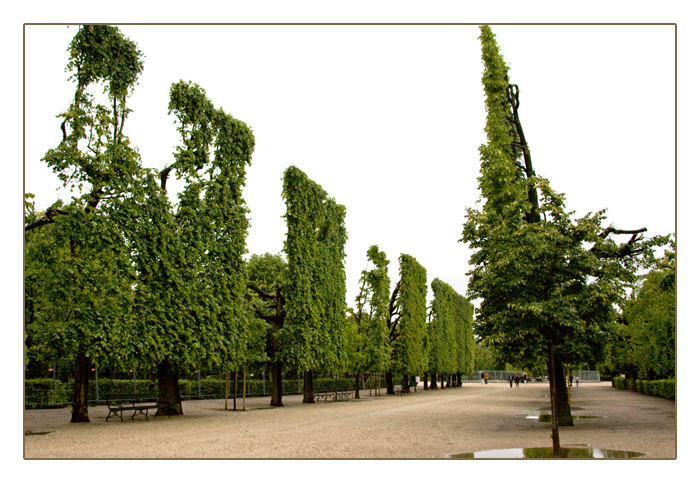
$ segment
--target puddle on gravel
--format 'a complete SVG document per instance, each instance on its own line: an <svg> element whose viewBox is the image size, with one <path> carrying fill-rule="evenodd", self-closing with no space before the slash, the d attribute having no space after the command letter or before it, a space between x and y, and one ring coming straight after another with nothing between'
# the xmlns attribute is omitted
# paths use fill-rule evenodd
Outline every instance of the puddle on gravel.
<svg viewBox="0 0 700 483"><path fill-rule="evenodd" d="M540 422L551 422L551 414L547 413L539 412L528 412L530 413L521 414L520 417L525 419L532 420L536 420ZM605 416L589 415L572 415L573 420L584 419L590 419L605 418Z"/></svg>
<svg viewBox="0 0 700 483"><path fill-rule="evenodd" d="M544 422L551 423L551 414L540 414L540 415L533 419L536 419L540 422ZM573 420L582 419L591 419L602 418L602 416L577 416L573 415L572 418ZM532 418L527 417L529 418L527 419L532 419Z"/></svg>
<svg viewBox="0 0 700 483"><path fill-rule="evenodd" d="M554 458L552 447L540 447L538 448L515 448L488 450L470 453L453 454L449 457L456 459L535 459ZM645 455L638 452L584 447L580 448L576 447L562 447L563 458L574 459L623 459L638 458Z"/></svg>

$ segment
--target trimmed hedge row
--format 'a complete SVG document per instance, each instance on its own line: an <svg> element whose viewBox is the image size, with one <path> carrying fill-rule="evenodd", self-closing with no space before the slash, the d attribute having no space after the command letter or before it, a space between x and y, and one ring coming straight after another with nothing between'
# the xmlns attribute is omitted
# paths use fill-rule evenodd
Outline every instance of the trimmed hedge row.
<svg viewBox="0 0 700 483"><path fill-rule="evenodd" d="M73 382L64 382L50 378L42 378L38 379L25 379L24 394L25 407L31 409L35 408L58 407L65 406L71 403L73 396ZM99 396L102 401L106 395L111 395L131 393L157 393L157 384L152 380L137 380L99 379ZM96 393L95 380L89 380L88 399L94 400Z"/></svg>
<svg viewBox="0 0 700 483"><path fill-rule="evenodd" d="M621 377L615 377L613 380L613 387L620 389L625 389L635 391L641 394L655 397L659 397L671 400L675 400L675 379L657 380L653 381L628 379Z"/></svg>
<svg viewBox="0 0 700 483"><path fill-rule="evenodd" d="M47 378L25 380L25 407L29 409L66 406L72 401L73 393L73 383ZM157 382L150 380L114 379L99 379L99 397L101 401L108 395L114 395L132 393L158 393ZM179 380L180 391L182 399L205 398L224 398L226 381L222 379L208 379L194 380ZM315 378L314 383L315 391L326 390L333 390L337 386L338 390L351 390L354 386L354 379ZM272 388L270 381L266 381L263 389L263 380L246 380L246 396L269 396ZM283 395L300 394L303 390L303 383L295 379L283 380ZM96 390L94 379L89 381L89 400L95 400ZM238 397L242 397L242 382L239 378L238 385ZM230 384L230 397L232 397L235 385L231 379Z"/></svg>

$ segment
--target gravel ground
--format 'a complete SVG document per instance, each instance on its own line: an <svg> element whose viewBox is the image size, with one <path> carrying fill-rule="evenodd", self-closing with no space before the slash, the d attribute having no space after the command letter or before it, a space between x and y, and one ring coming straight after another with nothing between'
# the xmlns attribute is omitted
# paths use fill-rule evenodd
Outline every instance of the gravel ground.
<svg viewBox="0 0 700 483"><path fill-rule="evenodd" d="M301 396L285 396L283 408L269 408L269 398L246 399L246 411L224 411L224 400L188 401L183 403L185 416L157 418L137 416L135 420L112 418L106 423L107 407L90 407L90 424L71 424L68 409L24 411L24 459L162 459L420 459L447 458L452 454L494 449L551 446L551 425L526 418L549 410L548 387L545 383L521 384L520 388L510 388L508 383L492 383L485 385L470 383L458 388L412 393L406 396L369 397L365 390L360 400L301 404ZM596 417L576 419L574 427L560 428L561 446L578 446L639 452L649 459L676 459L676 406L674 402L614 389L609 383L588 383L572 389L572 415Z"/></svg>

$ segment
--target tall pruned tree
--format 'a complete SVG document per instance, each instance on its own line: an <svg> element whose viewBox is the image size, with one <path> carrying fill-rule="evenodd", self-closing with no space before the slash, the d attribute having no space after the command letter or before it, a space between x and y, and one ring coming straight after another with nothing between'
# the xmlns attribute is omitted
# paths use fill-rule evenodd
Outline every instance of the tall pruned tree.
<svg viewBox="0 0 700 483"><path fill-rule="evenodd" d="M350 320L348 324L348 350L349 366L355 373L355 398L359 399L359 383L362 372L384 372L389 368L390 350L387 322L390 296L390 280L388 274L388 268L389 262L384 252L379 250L377 245L372 245L367 252L368 263L374 267L370 270L363 270L360 280L360 291L356 298L357 308L351 311Z"/></svg>
<svg viewBox="0 0 700 483"><path fill-rule="evenodd" d="M394 342L393 352L394 356L393 365L394 370L403 374L403 389L408 391L409 377L425 373L427 366L427 355L425 351L425 340L427 336L426 318L427 276L426 269L412 256L405 254L401 254L399 260L399 268L400 280L398 284L397 304L400 317L397 328L398 334Z"/></svg>
<svg viewBox="0 0 700 483"><path fill-rule="evenodd" d="M625 283L632 279L628 258L646 251L654 242L641 242L640 235L646 229L623 231L613 228L603 229L604 210L577 219L565 210L564 197L550 188L547 179L535 175L531 155L519 117L519 89L509 81L507 68L490 28L482 25L480 37L484 67L483 82L486 98L486 131L488 143L480 147L481 161L480 185L482 208L469 208L462 238L472 249L469 296L483 299L476 318L477 332L498 357L512 361L548 360L552 414L553 450L560 455L558 424L572 424L566 395L560 389L565 386L561 362L596 356L601 352L615 314L615 305L623 299ZM610 234L633 234L627 243L617 244Z"/></svg>
<svg viewBox="0 0 700 483"><path fill-rule="evenodd" d="M456 332L457 348L457 384L461 386L461 376L471 374L475 367L476 342L474 337L473 328L473 322L474 306L462 295L456 294L455 301Z"/></svg>
<svg viewBox="0 0 700 483"><path fill-rule="evenodd" d="M272 387L270 406L283 406L282 398L283 394L283 362L280 351L280 340L279 331L285 325L286 311L286 299L284 293L287 276L287 263L281 255L274 255L267 253L263 255L252 255L248 263L248 286L250 290L249 298L253 301L253 309L257 317L268 325L266 340L266 351L271 364Z"/></svg>
<svg viewBox="0 0 700 483"><path fill-rule="evenodd" d="M458 294L452 287L438 279L434 279L431 285L434 296L429 315L427 351L428 355L428 371L432 378L430 389L437 389L435 374L441 374L442 383L447 380L448 386L461 385L461 375L473 372L474 360L474 341L472 328L473 306L466 298Z"/></svg>
<svg viewBox="0 0 700 483"><path fill-rule="evenodd" d="M43 159L75 196L66 207L59 201L35 217L25 219L25 231L30 248L25 267L39 285L34 330L37 341L58 354L75 358L75 379L71 422L89 422L87 400L90 364L123 358L124 336L131 300L129 286L133 276L122 230L114 222L122 210L121 203L129 195L141 172L139 155L124 134L124 126L130 110L126 104L143 68L142 54L135 43L122 35L116 27L104 25L82 25L68 47L70 79L76 87L73 99L67 110L59 115L63 136L58 146L48 151ZM34 256L40 257L42 268L34 272ZM32 233L38 229L47 230L40 234ZM63 334L63 341L56 335Z"/></svg>
<svg viewBox="0 0 700 483"><path fill-rule="evenodd" d="M242 196L246 166L250 164L254 147L254 137L249 127L213 105L202 88L191 82L180 81L171 85L169 110L176 115L182 143L176 150L174 161L159 172L149 172L143 179L142 190L131 200L134 217L129 229L136 267L138 272L135 331L147 340L134 356L144 364L157 366L160 400L164 403L158 412L173 415L183 414L177 376L180 372L210 366L234 369L250 358L260 359L264 354L253 354L248 347L259 335L244 297L247 279L244 259L248 222L248 209ZM167 181L172 171L187 183L178 195L179 201L176 211L167 198Z"/></svg>
<svg viewBox="0 0 700 483"><path fill-rule="evenodd" d="M286 203L287 236L284 249L288 262L286 289L286 315L284 327L280 329L284 359L299 371L304 373L304 402L314 402L312 372L320 369L333 370L345 365L344 345L342 338L345 331L345 297L344 248L347 237L345 226L345 207L328 196L321 186L309 179L305 173L291 165L283 174L283 197Z"/></svg>
<svg viewBox="0 0 700 483"><path fill-rule="evenodd" d="M447 284L436 278L432 281L431 286L434 296L431 306L431 319L428 328L429 351L428 356L428 369L431 374L442 374L441 383L444 387L445 376L456 374L458 368L457 349L456 292Z"/></svg>

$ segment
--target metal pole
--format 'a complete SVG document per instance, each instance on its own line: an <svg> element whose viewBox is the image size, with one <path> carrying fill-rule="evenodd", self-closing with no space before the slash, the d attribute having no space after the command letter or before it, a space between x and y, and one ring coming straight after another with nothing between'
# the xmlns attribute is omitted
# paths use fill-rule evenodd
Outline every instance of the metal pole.
<svg viewBox="0 0 700 483"><path fill-rule="evenodd" d="M229 388L230 376L230 371L227 371L225 377L225 410L228 410Z"/></svg>
<svg viewBox="0 0 700 483"><path fill-rule="evenodd" d="M263 376L262 383L262 392L264 396L265 394L265 384L266 380L265 371L263 368L262 375Z"/></svg>
<svg viewBox="0 0 700 483"><path fill-rule="evenodd" d="M200 400L201 398L201 383L200 372L198 369L197 373L198 387L198 396Z"/></svg>
<svg viewBox="0 0 700 483"><path fill-rule="evenodd" d="M54 404L55 406L57 402L56 399L56 379L57 365L55 361L54 360L53 375L53 392L54 400Z"/></svg>
<svg viewBox="0 0 700 483"><path fill-rule="evenodd" d="M244 364L243 369L243 392L242 397L243 403L242 410L245 411L245 407L246 389L247 372L247 368Z"/></svg>
<svg viewBox="0 0 700 483"><path fill-rule="evenodd" d="M99 401L99 386L98 373L98 369L96 365L95 370L95 378L96 396L96 400Z"/></svg>
<svg viewBox="0 0 700 483"><path fill-rule="evenodd" d="M132 370L133 376L133 380L134 394L136 394L136 374L135 370Z"/></svg>

